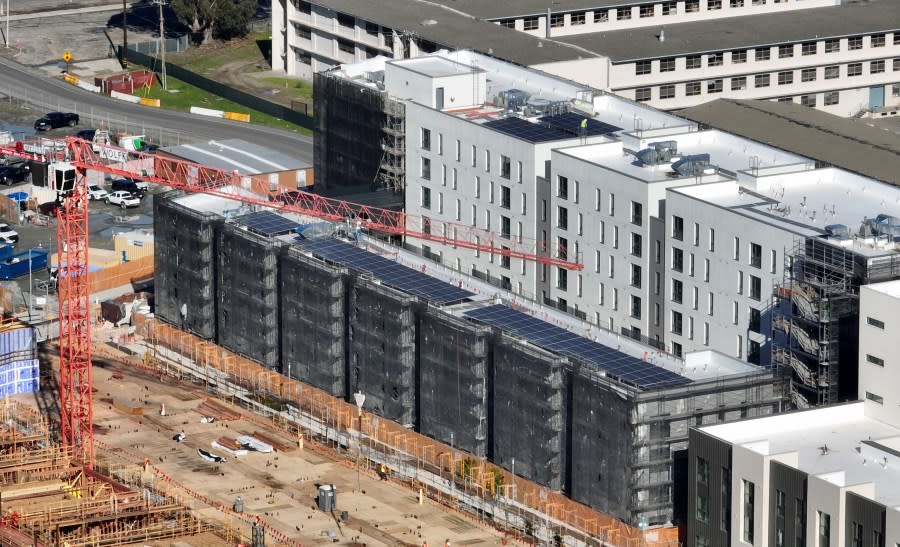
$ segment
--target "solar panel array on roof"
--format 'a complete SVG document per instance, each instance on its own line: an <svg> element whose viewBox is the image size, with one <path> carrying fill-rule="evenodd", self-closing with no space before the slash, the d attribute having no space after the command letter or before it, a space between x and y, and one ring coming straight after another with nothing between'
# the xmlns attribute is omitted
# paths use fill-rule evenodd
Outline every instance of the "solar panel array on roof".
<svg viewBox="0 0 900 547"><path fill-rule="evenodd" d="M614 133L622 129L622 128L590 118L576 112L568 112L560 114L541 117L538 119L551 127L564 131L573 135L582 136L589 136L602 135ZM584 127L582 129L582 123L584 123Z"/></svg>
<svg viewBox="0 0 900 547"><path fill-rule="evenodd" d="M678 374L598 343L559 327L503 305L494 305L465 312L466 316L502 329L526 339L545 349L590 363L623 381L645 388L658 388L690 383L689 379Z"/></svg>
<svg viewBox="0 0 900 547"><path fill-rule="evenodd" d="M259 211L236 217L236 221L246 226L250 230L263 235L270 236L288 233L302 224L287 218L270 211Z"/></svg>
<svg viewBox="0 0 900 547"><path fill-rule="evenodd" d="M506 118L488 121L483 124L485 126L517 138L534 143L545 142L577 138L577 134L572 134L568 132L542 124L530 122L518 117L510 117Z"/></svg>
<svg viewBox="0 0 900 547"><path fill-rule="evenodd" d="M354 245L332 238L302 241L296 244L317 256L373 275L386 285L399 289L411 294L424 297L437 304L443 304L462 301L473 295L473 293L437 279L417 270L401 265L396 262L366 251Z"/></svg>

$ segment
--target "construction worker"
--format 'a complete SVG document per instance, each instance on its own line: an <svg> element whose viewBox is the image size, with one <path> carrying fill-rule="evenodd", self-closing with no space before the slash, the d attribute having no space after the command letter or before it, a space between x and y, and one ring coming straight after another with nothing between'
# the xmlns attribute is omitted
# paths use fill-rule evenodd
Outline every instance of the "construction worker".
<svg viewBox="0 0 900 547"><path fill-rule="evenodd" d="M451 545L449 538L448 538L445 540L444 547L450 547Z"/></svg>
<svg viewBox="0 0 900 547"><path fill-rule="evenodd" d="M380 463L378 473L382 480L387 480L388 478L388 469L384 463Z"/></svg>

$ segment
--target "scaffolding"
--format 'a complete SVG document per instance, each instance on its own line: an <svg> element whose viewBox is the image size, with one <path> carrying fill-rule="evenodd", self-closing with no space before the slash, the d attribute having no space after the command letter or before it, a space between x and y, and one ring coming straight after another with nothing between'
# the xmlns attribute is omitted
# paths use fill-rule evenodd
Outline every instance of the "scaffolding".
<svg viewBox="0 0 900 547"><path fill-rule="evenodd" d="M405 104L385 96L383 110L384 116L382 128L382 147L383 153L375 181L377 186L399 192L403 192L405 185L406 162L405 153Z"/></svg>
<svg viewBox="0 0 900 547"><path fill-rule="evenodd" d="M776 305L773 320L773 363L791 370L793 378L792 396L794 405L800 407L829 404L850 398L855 399L858 374L856 370L858 343L854 333L858 322L859 309L858 294L860 285L870 282L873 272L878 278L891 277L891 268L870 271L870 261L851 246L838 245L819 238L801 238L786 256L783 282L775 288Z"/></svg>

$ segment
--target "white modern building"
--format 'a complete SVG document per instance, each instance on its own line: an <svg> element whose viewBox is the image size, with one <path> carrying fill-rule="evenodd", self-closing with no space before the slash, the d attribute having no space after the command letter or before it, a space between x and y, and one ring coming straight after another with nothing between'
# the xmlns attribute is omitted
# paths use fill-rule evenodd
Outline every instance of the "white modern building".
<svg viewBox="0 0 900 547"><path fill-rule="evenodd" d="M383 0L377 3L353 2L346 0L283 0L273 3L273 68L308 80L319 71L381 55L401 59L432 53L440 48L472 50L650 104L665 110L696 105L716 98L767 99L795 102L844 116L900 104L900 18L897 3L885 0L864 3L836 0L674 0L621 3L617 0L565 0L548 4L536 0L508 3L467 0Z"/></svg>
<svg viewBox="0 0 900 547"><path fill-rule="evenodd" d="M481 251L435 242L406 242L451 268L480 277L521 296L549 304L600 327L641 340L674 355L709 349L759 364L770 364L774 326L775 290L788 276L784 265L800 241L807 239L824 242L858 255L898 257L881 221L868 237L859 236L855 228L879 215L900 216L900 188L832 167L820 168L804 157L717 130L700 130L696 124L636 103L471 52L439 53L433 56L386 62L377 80L387 94L406 105L406 208L413 229L484 246ZM506 249L531 251L545 258L539 262L506 255Z"/></svg>
<svg viewBox="0 0 900 547"><path fill-rule="evenodd" d="M892 356L899 330L895 320L900 314L900 282L894 281L863 286L860 291L860 348L859 401L788 414L692 429L689 450L687 537L691 545L704 546L792 545L827 546L880 546L900 544L900 385Z"/></svg>

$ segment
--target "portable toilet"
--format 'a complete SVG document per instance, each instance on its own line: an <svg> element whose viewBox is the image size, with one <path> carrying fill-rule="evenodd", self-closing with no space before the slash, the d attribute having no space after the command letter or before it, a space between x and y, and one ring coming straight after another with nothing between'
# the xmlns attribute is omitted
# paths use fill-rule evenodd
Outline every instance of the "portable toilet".
<svg viewBox="0 0 900 547"><path fill-rule="evenodd" d="M321 511L328 512L334 511L336 507L336 490L334 485L320 485L318 489L317 502L318 507Z"/></svg>

